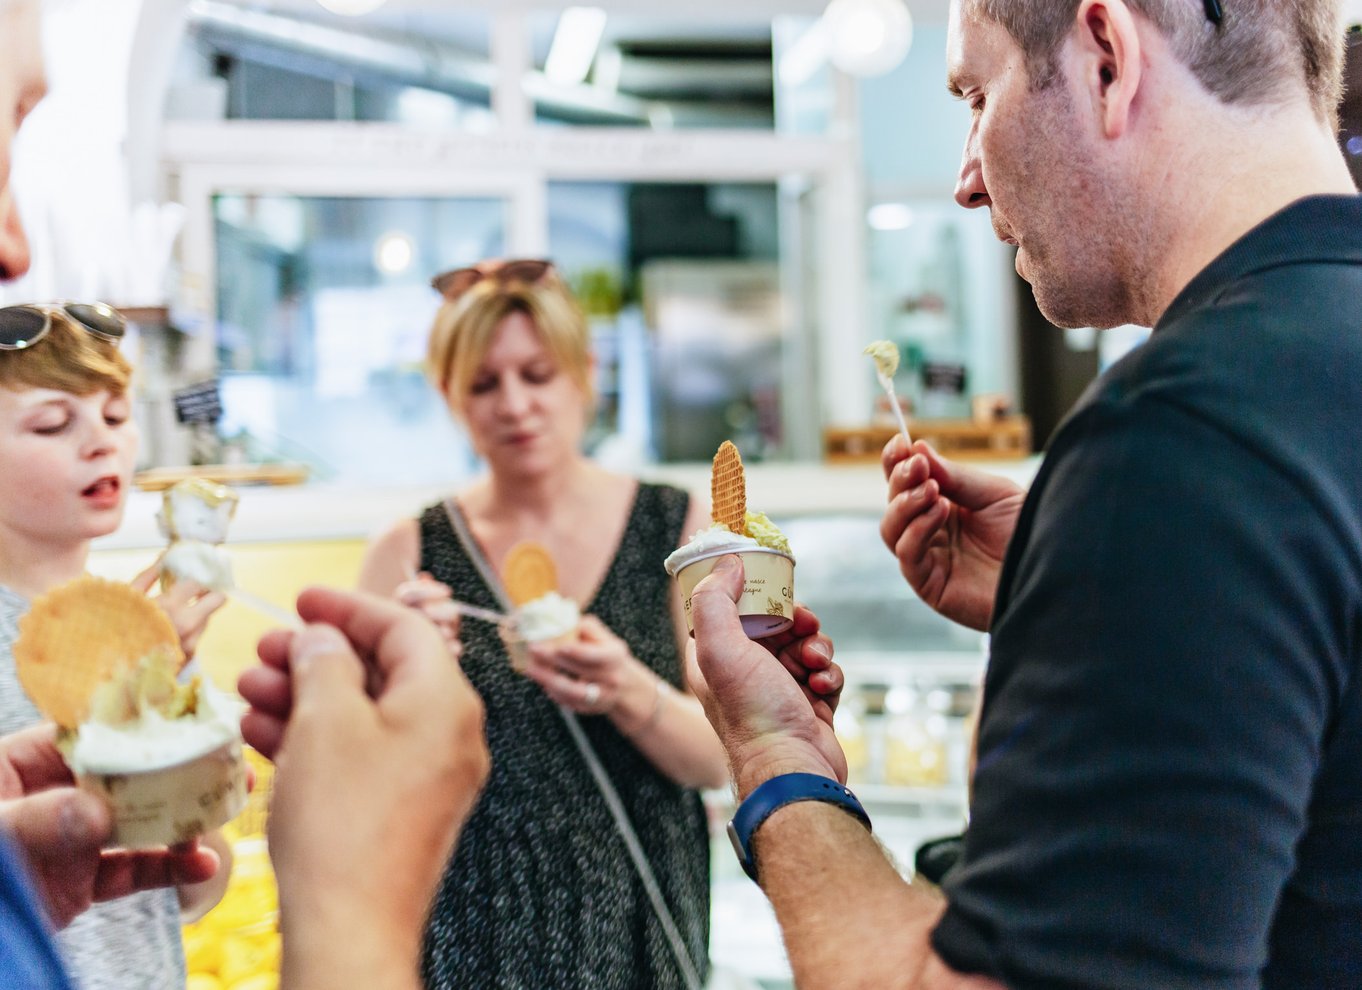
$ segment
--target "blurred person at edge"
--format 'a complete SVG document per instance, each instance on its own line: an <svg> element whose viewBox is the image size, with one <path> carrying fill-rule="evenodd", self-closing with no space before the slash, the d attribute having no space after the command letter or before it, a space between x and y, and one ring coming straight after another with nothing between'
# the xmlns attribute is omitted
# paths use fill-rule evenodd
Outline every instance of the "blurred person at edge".
<svg viewBox="0 0 1362 990"><path fill-rule="evenodd" d="M708 525L708 508L678 489L607 472L581 452L592 408L590 339L586 319L565 284L547 261L491 261L435 279L445 297L430 332L427 372L487 465L487 473L457 494L397 523L373 542L361 570L360 588L396 597L439 620L451 614L450 596L496 611L508 607L497 573L511 546L528 539L544 545L556 563L561 593L582 608L579 636L569 644L534 644L524 675L516 671L494 624L464 622L459 661L486 705L492 776L448 867L426 928L423 973L427 988L671 988L685 985L612 816L558 706L574 712L629 815L696 971L708 970L709 829L698 789L727 782L724 754L697 701L683 688L688 637L677 591L660 562L694 530Z"/></svg>
<svg viewBox="0 0 1362 990"><path fill-rule="evenodd" d="M41 724L0 738L0 908L0 982L7 986L67 987L47 925L65 926L97 901L111 912L159 918L151 942L173 940L154 964L165 977L159 986L183 985L183 955L169 948L178 945L180 908L200 912L220 898L226 875L221 863L227 847L215 839L212 848L194 843L171 851L101 851L113 828L107 808L100 800L77 790L53 743L53 727ZM45 93L37 0L0 0L0 278L16 278L29 268L29 248L9 187L12 142L19 125ZM91 458L121 464L119 506L97 525L102 533L117 524L131 463L133 437L120 388L85 396L17 384L5 386L2 418L11 424L0 444L15 454L25 442L24 411L32 418L31 398L40 393L65 408L64 416L101 422L107 438ZM9 532L0 551L7 639L28 595L82 572L90 532L65 541L61 561L48 558L47 533L29 541L7 520L0 524ZM131 967L127 957L110 958L99 945L113 929L107 920L92 920L87 926L67 932L66 948L109 975ZM189 587L164 603L190 650L208 615L220 602L196 601ZM34 348L86 344L85 333L64 323ZM115 354L95 358L126 386L126 364ZM53 461L44 458L42 466L6 468L7 483L15 484ZM154 954L143 947L131 950L143 960ZM144 589L154 581L155 571L139 579Z"/></svg>
<svg viewBox="0 0 1362 990"><path fill-rule="evenodd" d="M891 493L881 530L912 587L943 615L992 634L970 815L961 858L937 896L903 879L854 816L823 802L786 804L754 832L759 881L776 907L798 986L852 988L1334 990L1362 987L1362 451L1362 207L1335 139L1344 40L1337 3L1307 0L954 0L948 37L949 84L973 114L956 195L962 207L987 207L1047 318L1060 326L1150 324L1153 337L1096 381L1054 437L1030 492L895 437L882 455ZM844 762L833 735L759 646L744 639L733 607L742 569L734 557L693 594L698 665L709 685L704 704L731 756L740 797L789 770L840 778Z"/></svg>
<svg viewBox="0 0 1362 990"><path fill-rule="evenodd" d="M49 314L49 330L24 348L0 347L0 734L40 727L46 720L20 684L13 654L21 620L37 597L86 573L91 541L116 531L123 518L139 439L131 417L131 368L119 349L119 339L100 336L60 309ZM221 899L231 867L231 852L221 832L214 830L197 841L217 854L221 863L211 880L146 891L91 906L58 935L59 948L75 983L84 990L174 990L186 984L186 964L181 935L181 923L201 916ZM186 656L191 657L211 615L224 603L225 597L191 581L180 580L153 600L170 616ZM148 593L162 573L159 561L133 580L133 587Z"/></svg>
<svg viewBox="0 0 1362 990"><path fill-rule="evenodd" d="M300 633L275 633L261 641L262 665L243 674L241 692L252 704L241 726L248 742L277 762L270 821L270 848L279 882L281 923L285 930L282 985L292 990L361 986L416 989L421 923L442 867L488 769L479 702L455 666L439 633L411 611L376 600L317 589L300 596L299 613L313 624ZM166 851L101 851L113 828L106 805L75 788L47 726L0 737L0 985L28 990L71 990L49 926L65 924L92 904L140 891L210 880L218 870L218 855L196 845ZM28 267L28 245L8 191L13 133L44 92L37 0L0 0L0 265L6 278L20 277Z"/></svg>

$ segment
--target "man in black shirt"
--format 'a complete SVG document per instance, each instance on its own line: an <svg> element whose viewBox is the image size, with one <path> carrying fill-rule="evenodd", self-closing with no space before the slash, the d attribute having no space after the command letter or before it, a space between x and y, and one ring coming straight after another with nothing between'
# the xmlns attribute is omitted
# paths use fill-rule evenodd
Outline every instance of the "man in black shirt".
<svg viewBox="0 0 1362 990"><path fill-rule="evenodd" d="M966 207L987 207L1048 319L1063 326L1153 325L1153 338L1097 382L1057 433L1030 493L896 439L884 451L891 501L881 529L913 588L944 615L993 634L970 826L942 902L902 881L854 816L819 800L782 804L747 837L759 879L775 906L800 987L1318 989L1362 988L1362 423L1362 207L1334 139L1342 42L1337 3L1309 0L1135 0L956 0L949 41L950 85L974 113L956 198ZM758 645L744 643L732 611L740 568L730 564L693 596L699 663L712 691L706 705L731 753L740 797L797 772L836 777L844 764L826 725Z"/></svg>

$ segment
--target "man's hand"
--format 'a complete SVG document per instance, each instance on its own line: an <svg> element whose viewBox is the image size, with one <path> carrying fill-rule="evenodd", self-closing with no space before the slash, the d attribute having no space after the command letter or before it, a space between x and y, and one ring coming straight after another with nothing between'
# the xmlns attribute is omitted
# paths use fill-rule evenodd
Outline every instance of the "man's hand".
<svg viewBox="0 0 1362 990"><path fill-rule="evenodd" d="M740 797L771 776L785 772L818 772L845 782L848 766L832 729L833 710L843 682L841 669L831 662L832 644L819 630L818 617L803 607L796 609L795 624L789 631L760 641L749 640L742 628L736 605L743 586L743 568L739 556L727 556L691 593L697 661L704 683L693 685L728 753Z"/></svg>
<svg viewBox="0 0 1362 990"><path fill-rule="evenodd" d="M150 889L204 881L213 876L220 864L216 854L193 843L170 850L101 850L113 832L108 806L94 796L76 789L71 775L54 744L55 728L46 724L0 738L0 827L5 827L26 856L36 886L54 924L62 928L93 903Z"/></svg>
<svg viewBox="0 0 1362 990"><path fill-rule="evenodd" d="M269 819L269 842L280 888L281 922L288 932L284 960L285 981L291 986L382 985L395 974L414 979L424 919L460 828L472 808L489 769L481 703L434 625L408 607L369 595L310 588L298 600L298 613L311 624L301 632L273 632L261 640L258 651L264 666L245 672L239 690L252 706L242 720L244 738L276 763Z"/></svg>
<svg viewBox="0 0 1362 990"><path fill-rule="evenodd" d="M989 628L1002 561L1025 498L1025 491L1006 479L944 460L922 440L910 445L896 434L883 450L882 462L889 485L889 504L881 523L881 537L899 561L901 573L923 601L947 618L983 632Z"/></svg>

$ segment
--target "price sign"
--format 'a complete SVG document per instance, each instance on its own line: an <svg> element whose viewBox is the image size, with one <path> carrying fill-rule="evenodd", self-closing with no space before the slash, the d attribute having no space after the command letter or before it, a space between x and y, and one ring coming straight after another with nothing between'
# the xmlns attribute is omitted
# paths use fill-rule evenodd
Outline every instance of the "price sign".
<svg viewBox="0 0 1362 990"><path fill-rule="evenodd" d="M220 420L223 412L221 402L218 380L213 379L177 390L172 396L178 421L182 424L214 424Z"/></svg>
<svg viewBox="0 0 1362 990"><path fill-rule="evenodd" d="M967 379L967 370L964 364L927 362L922 366L923 385L926 390L962 396L966 391Z"/></svg>

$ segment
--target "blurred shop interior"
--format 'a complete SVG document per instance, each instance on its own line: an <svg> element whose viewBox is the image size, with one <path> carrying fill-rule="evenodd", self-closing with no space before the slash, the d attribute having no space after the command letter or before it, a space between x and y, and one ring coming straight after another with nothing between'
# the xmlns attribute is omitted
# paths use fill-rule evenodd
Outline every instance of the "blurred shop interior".
<svg viewBox="0 0 1362 990"><path fill-rule="evenodd" d="M593 8L520 0L70 0L45 14L51 91L18 138L13 181L35 255L30 275L0 290L0 302L103 298L133 319L142 484L121 532L100 544L96 569L129 577L162 545L153 523L159 488L188 473L207 473L236 484L243 497L230 544L240 585L284 607L307 582L353 583L364 541L375 528L458 487L479 465L421 370L425 338L438 303L431 275L490 257L553 258L590 314L601 394L589 450L608 466L707 492L709 460L721 440L733 439L749 466L749 501L782 524L798 556L797 595L820 613L850 680L838 723L856 787L905 870L920 842L962 829L967 725L987 649L980 636L945 623L912 595L877 535L885 491L877 456L896 424L864 345L888 338L902 355L894 388L915 434L1026 482L1063 414L1099 371L1146 337L1143 329L1061 331L1044 323L984 212L960 210L951 197L970 114L945 89L946 0L761 0L612 0ZM713 958L745 986L787 987L789 975L770 910L715 831ZM233 602L207 635L199 654L219 682L230 687L269 621ZM1346 112L1343 139L1355 162L1362 151L1362 113Z"/></svg>

